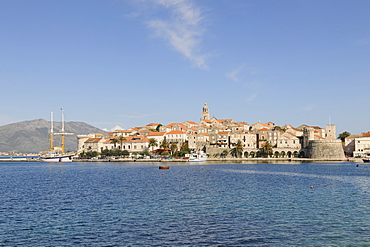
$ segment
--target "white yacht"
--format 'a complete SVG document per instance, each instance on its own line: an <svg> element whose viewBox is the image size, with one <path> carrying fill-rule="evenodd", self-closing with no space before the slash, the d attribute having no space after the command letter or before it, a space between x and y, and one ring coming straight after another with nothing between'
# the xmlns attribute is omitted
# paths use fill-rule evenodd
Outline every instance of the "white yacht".
<svg viewBox="0 0 370 247"><path fill-rule="evenodd" d="M199 151L195 153L188 154L185 156L189 158L189 162L203 162L207 160L207 153L206 155L203 151Z"/></svg>

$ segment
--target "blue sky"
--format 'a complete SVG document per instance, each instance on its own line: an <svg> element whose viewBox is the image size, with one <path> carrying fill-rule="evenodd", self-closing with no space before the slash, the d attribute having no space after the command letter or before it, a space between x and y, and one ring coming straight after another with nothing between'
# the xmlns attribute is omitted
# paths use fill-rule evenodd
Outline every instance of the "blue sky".
<svg viewBox="0 0 370 247"><path fill-rule="evenodd" d="M290 124L297 127L302 124L324 126L329 123L336 124L338 133L345 131L356 134L370 130L370 116L368 112L370 104L370 1L310 0L146 0L82 0L46 1L2 0L0 11L0 68L1 98L0 125L41 118L48 120L50 111L54 111L55 120L59 120L59 109L64 108L66 121L83 121L100 128L112 128L118 125L125 129L145 125L152 122L167 124L174 122L199 121L203 104L207 102L212 116L219 119L228 118L249 123L273 121L277 125Z"/></svg>

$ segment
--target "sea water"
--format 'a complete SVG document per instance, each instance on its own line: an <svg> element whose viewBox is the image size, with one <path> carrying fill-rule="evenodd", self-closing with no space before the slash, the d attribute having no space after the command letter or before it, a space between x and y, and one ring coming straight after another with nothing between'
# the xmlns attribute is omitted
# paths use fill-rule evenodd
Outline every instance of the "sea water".
<svg viewBox="0 0 370 247"><path fill-rule="evenodd" d="M46 163L29 162L19 163L8 163L2 162L0 168L0 246L370 246L370 165L354 163L228 164L206 163L201 164L169 163L170 170L158 170L159 163L122 163L98 162Z"/></svg>

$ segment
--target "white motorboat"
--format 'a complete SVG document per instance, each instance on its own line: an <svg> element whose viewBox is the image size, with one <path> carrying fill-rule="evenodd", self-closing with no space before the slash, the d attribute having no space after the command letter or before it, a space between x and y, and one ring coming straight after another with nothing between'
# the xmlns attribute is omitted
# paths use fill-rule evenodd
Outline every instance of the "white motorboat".
<svg viewBox="0 0 370 247"><path fill-rule="evenodd" d="M203 151L199 151L195 153L188 154L185 156L189 158L189 162L202 162L206 161L208 156Z"/></svg>

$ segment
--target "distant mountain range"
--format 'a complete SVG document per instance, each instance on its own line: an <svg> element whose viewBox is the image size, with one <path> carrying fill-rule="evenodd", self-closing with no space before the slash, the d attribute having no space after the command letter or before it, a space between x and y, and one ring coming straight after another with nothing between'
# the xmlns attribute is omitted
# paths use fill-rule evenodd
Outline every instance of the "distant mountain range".
<svg viewBox="0 0 370 247"><path fill-rule="evenodd" d="M0 152L9 152L13 151L23 153L38 153L41 151L45 151L49 150L49 140L50 122L43 119L35 119L37 120L24 121L16 123L0 126ZM76 151L77 147L77 140L76 135L94 133L100 133L107 134L106 132L100 129L83 122L65 122L65 133L74 133L74 135L69 136L65 135L65 151ZM54 122L54 132L56 133L61 132L61 122ZM60 146L60 136L57 135L53 137L55 146Z"/></svg>

